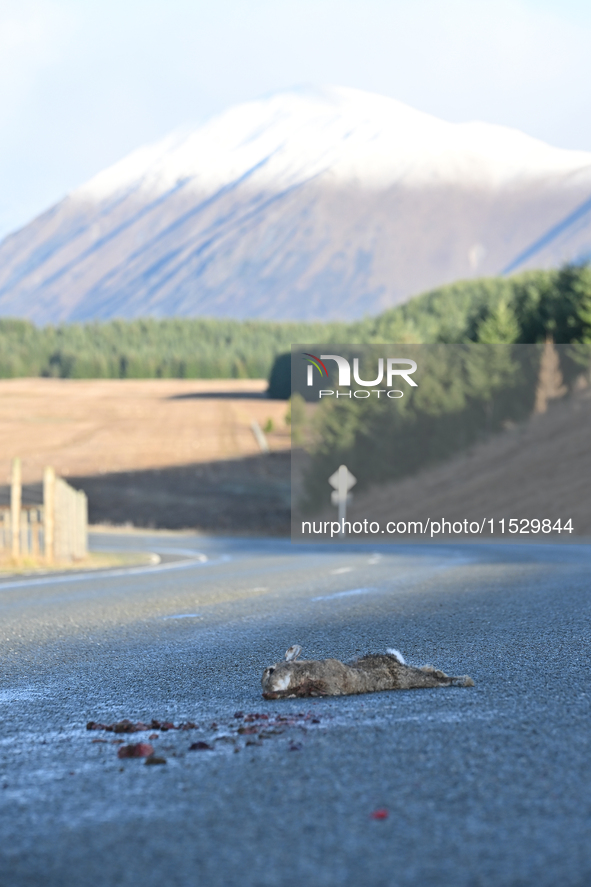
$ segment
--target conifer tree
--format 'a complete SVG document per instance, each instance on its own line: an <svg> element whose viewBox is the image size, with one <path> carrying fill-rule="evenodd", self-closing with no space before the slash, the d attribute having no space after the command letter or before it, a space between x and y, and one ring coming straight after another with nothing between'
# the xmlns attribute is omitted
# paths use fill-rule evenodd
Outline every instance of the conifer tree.
<svg viewBox="0 0 591 887"><path fill-rule="evenodd" d="M520 328L514 311L505 299L501 299L498 304L479 325L477 333L477 342L485 344L511 344L517 341L520 335Z"/></svg>
<svg viewBox="0 0 591 887"><path fill-rule="evenodd" d="M541 414L547 412L548 401L564 396L567 390L563 383L563 379L560 367L560 359L551 337L548 337L542 351L540 363L534 413Z"/></svg>
<svg viewBox="0 0 591 887"><path fill-rule="evenodd" d="M577 298L578 306L578 318L581 324L581 332L580 341L585 344L591 344L591 268L588 264L580 268L578 277L574 283L573 288Z"/></svg>

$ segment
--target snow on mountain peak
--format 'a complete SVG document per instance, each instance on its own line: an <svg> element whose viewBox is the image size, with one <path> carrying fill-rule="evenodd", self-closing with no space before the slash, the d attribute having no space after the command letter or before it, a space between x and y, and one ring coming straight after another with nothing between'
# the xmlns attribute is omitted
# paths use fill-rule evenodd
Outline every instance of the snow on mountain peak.
<svg viewBox="0 0 591 887"><path fill-rule="evenodd" d="M156 144L140 148L89 181L71 196L96 202L123 190L138 189L163 194L181 183L206 194L231 183L251 181L253 187L287 188L316 178L373 189L400 183L413 187L431 183L497 186L515 179L532 179L587 169L591 182L591 153L553 148L522 133L505 127L477 122L453 124L415 110L397 100L355 89L338 87L293 89L235 106L211 119L187 136L172 134Z"/></svg>
<svg viewBox="0 0 591 887"><path fill-rule="evenodd" d="M380 311L431 287L462 278L532 267L554 267L565 261L581 261L591 255L591 153L559 150L511 129L477 122L452 124L413 109L396 100L348 88L303 88L279 93L233 107L188 134L174 133L155 144L143 147L95 177L56 206L0 244L0 316L27 316L39 323L112 318L206 316L292 320L349 319Z"/></svg>

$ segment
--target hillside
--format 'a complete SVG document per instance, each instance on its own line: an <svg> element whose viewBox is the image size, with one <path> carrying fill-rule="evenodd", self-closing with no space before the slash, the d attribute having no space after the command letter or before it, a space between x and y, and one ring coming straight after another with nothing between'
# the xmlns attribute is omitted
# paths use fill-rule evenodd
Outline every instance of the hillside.
<svg viewBox="0 0 591 887"><path fill-rule="evenodd" d="M36 327L30 321L0 318L0 378L35 376L70 378L155 378L273 378L269 396L287 398L290 385L288 360L286 377L280 366L292 343L335 342L459 343L463 342L530 343L543 342L549 334L557 344L591 340L591 270L590 266L567 266L557 271L530 271L507 278L498 277L457 282L420 295L378 316L348 323L241 321L217 319L145 319Z"/></svg>
<svg viewBox="0 0 591 887"><path fill-rule="evenodd" d="M591 492L591 456L588 443L591 432L591 394L588 389L552 405L545 415L532 417L528 422L512 428L446 463L399 482L385 485L360 495L351 511L352 517L371 512L379 520L447 519L451 521L513 518L573 520L574 536L591 536L591 513L588 505ZM514 541L516 537L508 534L501 540L497 530L496 541ZM523 534L518 541L527 541L529 536Z"/></svg>
<svg viewBox="0 0 591 887"><path fill-rule="evenodd" d="M487 539L512 542L568 541L591 536L591 512L588 505L591 495L591 455L588 444L591 433L591 390L586 389L551 405L546 414L533 416L526 422L514 425L448 460L402 480L376 485L355 495L348 512L348 520L377 520L383 528L388 522L431 521L486 521L483 535L467 536L472 542ZM507 531L509 519L561 519L563 524L571 518L574 530L573 534L500 534L498 521L504 518ZM434 542L462 538L449 533L432 538L415 533L388 535L388 542ZM297 490L308 460L301 451L295 451L294 470ZM319 514L313 514L312 519L336 520L336 510L328 506ZM298 535L299 522L311 516L299 514L295 517L294 532ZM495 520L495 533L491 538L488 520ZM331 487L326 483L326 500L328 504Z"/></svg>
<svg viewBox="0 0 591 887"><path fill-rule="evenodd" d="M350 89L292 90L234 107L188 135L173 135L155 145L142 148L100 174L0 244L0 314L46 323L144 317L223 317L280 320L350 320L388 309L416 293L454 280L529 268L550 267L591 253L591 154L556 149L518 132L481 123L450 124L383 97Z"/></svg>

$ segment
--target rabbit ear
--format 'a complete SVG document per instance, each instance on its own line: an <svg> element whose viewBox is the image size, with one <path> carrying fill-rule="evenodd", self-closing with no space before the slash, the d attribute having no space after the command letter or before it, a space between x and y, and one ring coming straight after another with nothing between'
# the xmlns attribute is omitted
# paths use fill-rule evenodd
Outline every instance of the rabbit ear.
<svg viewBox="0 0 591 887"><path fill-rule="evenodd" d="M301 646L296 644L287 649L285 656L285 660L289 662L290 661L295 661L301 653Z"/></svg>

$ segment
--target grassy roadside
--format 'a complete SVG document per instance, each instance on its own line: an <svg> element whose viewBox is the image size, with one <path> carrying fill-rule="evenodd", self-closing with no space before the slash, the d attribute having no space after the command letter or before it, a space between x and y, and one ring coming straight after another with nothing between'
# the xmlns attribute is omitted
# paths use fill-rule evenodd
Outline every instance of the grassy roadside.
<svg viewBox="0 0 591 887"><path fill-rule="evenodd" d="M54 573L88 571L117 567L128 567L153 565L159 561L158 556L148 552L90 552L88 556L82 560L65 563L55 563L51 565L31 559L21 558L19 562L12 562L8 560L0 560L0 578L18 575L38 575Z"/></svg>

